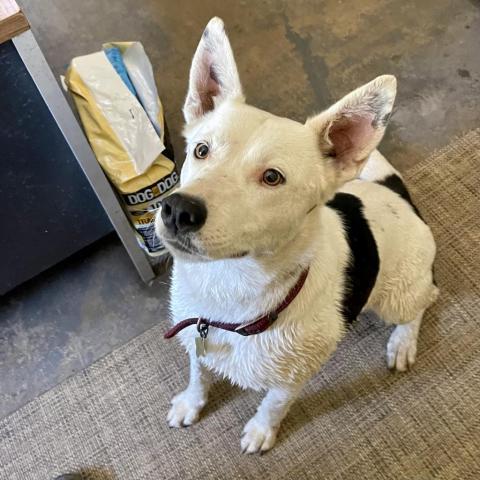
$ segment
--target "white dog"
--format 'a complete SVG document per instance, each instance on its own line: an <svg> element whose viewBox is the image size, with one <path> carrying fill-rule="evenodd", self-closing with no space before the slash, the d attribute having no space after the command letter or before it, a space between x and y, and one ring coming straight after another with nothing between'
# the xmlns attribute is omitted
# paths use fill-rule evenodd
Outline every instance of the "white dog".
<svg viewBox="0 0 480 480"><path fill-rule="evenodd" d="M425 309L436 299L437 291L431 274L436 247L430 230L414 207L397 171L375 150L382 137L393 106L397 80L389 75L378 77L303 124L267 113L245 103L234 57L221 20L215 17L208 23L193 59L185 106L187 153L178 191L164 199L155 230L174 256L171 299L174 327L166 336L178 335L190 357L190 380L187 388L173 399L167 422L174 428L195 423L207 400L211 370L239 386L267 392L255 415L246 425L240 442L244 453L266 451L274 445L278 427L302 387L330 356L351 322L365 309L374 309L388 324L396 324L387 346L387 366L403 371L414 363L419 329Z"/></svg>

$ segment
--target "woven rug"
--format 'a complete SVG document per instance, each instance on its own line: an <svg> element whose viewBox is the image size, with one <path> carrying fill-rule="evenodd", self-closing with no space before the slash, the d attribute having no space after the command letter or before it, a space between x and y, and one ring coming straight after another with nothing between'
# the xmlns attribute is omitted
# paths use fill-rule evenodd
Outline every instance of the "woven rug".
<svg viewBox="0 0 480 480"><path fill-rule="evenodd" d="M480 134L479 130L468 134L410 170L406 176L413 196L433 230L438 243L436 278L441 290L439 301L427 314L421 331L417 364L409 374L390 373L386 368L385 351L389 330L373 317L362 318L349 333L331 360L307 386L283 423L275 449L262 456L244 456L240 454L239 438L243 425L254 413L261 398L258 394L233 388L223 381L214 385L210 402L198 424L183 430L168 430L165 420L171 396L185 386L188 374L187 357L175 343L161 339L168 320L159 318L160 324L35 400L0 422L0 479L5 480L47 480L65 471L81 471L86 479L104 480L203 479L416 479L480 479L480 206L478 190L480 185Z"/></svg>

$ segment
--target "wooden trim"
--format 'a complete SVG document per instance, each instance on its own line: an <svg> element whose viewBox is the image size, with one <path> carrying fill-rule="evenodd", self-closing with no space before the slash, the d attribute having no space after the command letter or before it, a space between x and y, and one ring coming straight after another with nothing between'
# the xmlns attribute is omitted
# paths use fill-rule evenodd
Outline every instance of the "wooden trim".
<svg viewBox="0 0 480 480"><path fill-rule="evenodd" d="M15 0L0 0L0 44L24 32L30 28L28 21L25 16L16 3Z"/></svg>

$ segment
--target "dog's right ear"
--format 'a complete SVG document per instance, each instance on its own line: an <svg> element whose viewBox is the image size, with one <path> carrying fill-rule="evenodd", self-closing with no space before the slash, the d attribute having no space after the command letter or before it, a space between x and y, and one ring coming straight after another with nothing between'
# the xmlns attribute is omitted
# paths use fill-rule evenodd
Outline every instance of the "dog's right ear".
<svg viewBox="0 0 480 480"><path fill-rule="evenodd" d="M183 109L184 116L187 123L193 122L212 110L227 98L236 98L243 100L242 89L233 53L225 30L223 21L219 17L214 17L209 22L204 31L192 61L189 82L189 89Z"/></svg>

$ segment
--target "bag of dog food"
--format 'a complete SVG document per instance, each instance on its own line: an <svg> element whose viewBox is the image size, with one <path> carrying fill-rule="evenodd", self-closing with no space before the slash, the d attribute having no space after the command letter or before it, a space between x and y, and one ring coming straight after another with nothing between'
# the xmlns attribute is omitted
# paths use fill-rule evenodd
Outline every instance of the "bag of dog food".
<svg viewBox="0 0 480 480"><path fill-rule="evenodd" d="M178 184L178 176L164 118L162 105L158 95L152 67L141 43L137 42L105 43L102 51L74 58L71 62L64 80L66 86L73 97L88 139L100 164L122 199L126 210L136 231L140 244L149 255L156 256L166 253L164 247L154 234L154 218L162 197Z"/></svg>

